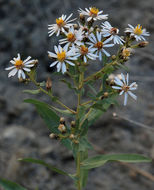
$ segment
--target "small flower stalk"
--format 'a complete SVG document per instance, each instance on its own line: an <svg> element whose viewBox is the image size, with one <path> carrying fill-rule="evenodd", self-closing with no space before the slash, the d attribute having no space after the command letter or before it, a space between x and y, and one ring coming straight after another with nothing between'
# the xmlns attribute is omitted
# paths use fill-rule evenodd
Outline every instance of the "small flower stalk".
<svg viewBox="0 0 154 190"><path fill-rule="evenodd" d="M88 151L94 148L88 139L88 128L93 125L96 119L102 115L112 106L116 106L118 96L124 96L124 107L128 102L128 95L137 101L137 82L129 82L129 74L126 73L127 67L127 62L135 53L135 48L145 48L148 44L147 37L151 34L139 24L135 26L129 24L127 28L120 30L107 21L108 17L104 10L100 10L96 6L78 10L79 18L73 18L73 12L68 16L63 14L62 16L56 19L54 24L48 25L48 37L57 36L57 44L53 45L53 50L48 50L47 54L49 58L49 66L55 68L55 72L59 73L61 79L59 82L66 84L70 91L75 94L74 102L76 106L72 107L61 101L61 98L55 95L54 86L54 75L44 81L38 82L38 72L37 67L38 61L28 56L25 60L19 54L9 62L13 65L5 69L9 72L7 77L12 77L16 75L19 80L24 80L33 83L34 89L24 91L32 95L41 93L47 96L49 104L40 100L30 99L24 101L34 105L50 131L49 138L56 139L72 152L76 165L76 170L75 174L69 174L52 166L51 165L50 169L54 168L54 171L67 176L74 180L77 190L81 190L86 186L88 171L93 168L103 165L104 163L104 155L100 155L89 159L88 155ZM116 154L105 157L110 159L105 162L112 160L117 161L149 161L148 158L138 155L119 155ZM123 73L117 75L118 69L124 69ZM93 67L100 68L94 72ZM100 84L99 88L95 88ZM87 101L83 98L86 97ZM64 98L69 99L69 97Z"/></svg>

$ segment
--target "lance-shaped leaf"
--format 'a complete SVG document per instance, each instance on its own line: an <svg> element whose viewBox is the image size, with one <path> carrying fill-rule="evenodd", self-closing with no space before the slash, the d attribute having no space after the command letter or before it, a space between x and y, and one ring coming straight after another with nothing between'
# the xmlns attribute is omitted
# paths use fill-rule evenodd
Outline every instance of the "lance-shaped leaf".
<svg viewBox="0 0 154 190"><path fill-rule="evenodd" d="M56 113L52 111L52 110L49 106L49 105L43 102L41 102L37 100L31 99L26 99L28 100L24 100L24 102L33 104L33 106L34 104L38 112L45 122L50 131L54 133L59 133L58 128L60 118L59 117Z"/></svg>
<svg viewBox="0 0 154 190"><path fill-rule="evenodd" d="M40 93L40 89L35 89L37 90L23 90L24 93L27 93L35 95Z"/></svg>
<svg viewBox="0 0 154 190"><path fill-rule="evenodd" d="M60 118L51 108L49 105L43 102L36 100L32 99L28 99L23 102L34 104L38 112L46 124L50 131L51 132L57 134L59 134L60 133L58 129L59 122ZM67 148L71 149L71 141L68 139L64 139L61 141Z"/></svg>
<svg viewBox="0 0 154 190"><path fill-rule="evenodd" d="M1 178L0 179L0 187L2 187L6 190L28 190L18 184L14 182Z"/></svg>
<svg viewBox="0 0 154 190"><path fill-rule="evenodd" d="M31 158L24 158L22 159L22 158L17 160L27 162L31 163L33 163L37 164L42 165L55 172L63 175L70 176L68 173L62 170L57 168L52 165L47 163L42 160Z"/></svg>
<svg viewBox="0 0 154 190"><path fill-rule="evenodd" d="M103 166L106 162L111 161L117 161L130 163L145 162L149 162L152 160L144 156L137 154L112 154L110 155L100 155L90 158L89 158L85 160L81 163L82 168L87 169L95 168L98 167Z"/></svg>

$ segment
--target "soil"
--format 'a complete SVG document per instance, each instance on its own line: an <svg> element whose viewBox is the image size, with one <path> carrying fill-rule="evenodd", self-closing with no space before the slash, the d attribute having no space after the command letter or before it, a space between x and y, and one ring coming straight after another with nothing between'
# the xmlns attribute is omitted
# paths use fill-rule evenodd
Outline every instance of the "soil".
<svg viewBox="0 0 154 190"><path fill-rule="evenodd" d="M153 99L154 87L154 27L153 23L154 17L154 5L153 0L142 0L138 1L128 0L111 0L109 1L95 0L95 4L89 0L80 0L76 1L66 0L58 0L54 1L48 0L33 0L29 1L25 0L20 1L16 0L11 1L7 0L0 0L0 63L0 128L0 177L18 182L29 190L34 190L37 186L39 190L63 190L67 188L69 190L74 190L73 182L68 178L52 172L45 168L37 165L19 162L17 159L23 157L31 157L45 160L65 170L73 173L75 168L71 152L67 151L59 142L49 138L49 131L42 120L38 115L34 107L28 104L23 103L23 100L32 96L22 93L26 86L18 82L16 76L8 80L7 73L4 69L9 66L9 61L20 52L25 58L29 55L39 60L38 72L40 81L44 80L51 75L56 96L62 97L62 101L67 104L74 106L74 97L67 88L58 81L58 77L52 74L54 70L49 68L50 61L47 55L47 51L53 49L53 45L57 42L55 38L49 38L47 32L47 24L52 24L56 18L63 14L69 14L74 11L76 16L78 7L84 8L93 5L109 14L109 21L116 26L122 31L126 28L128 23L134 25L141 23L151 34L149 38L150 45L144 49L140 49L135 52L128 64L131 81L136 80L139 86L137 93L138 98L137 103L130 98L126 107L123 106L123 97L119 98L120 107L112 108L98 120L96 124L90 128L89 135L89 139L95 146L100 147L105 153L141 153L154 159L154 103ZM107 190L148 190L154 190L154 181L134 172L127 167L117 163L109 163L103 167L91 170L89 176L86 190L98 190L102 189ZM143 164L133 164L132 166L148 172L154 175L154 162ZM35 96L44 101L49 102L49 99L42 95ZM112 116L112 112L116 112L120 118L116 119ZM97 70L100 66L98 62L97 66L91 66L92 70ZM27 85L26 88L30 89L32 85ZM130 120L137 122L133 124ZM89 153L94 155L94 152Z"/></svg>

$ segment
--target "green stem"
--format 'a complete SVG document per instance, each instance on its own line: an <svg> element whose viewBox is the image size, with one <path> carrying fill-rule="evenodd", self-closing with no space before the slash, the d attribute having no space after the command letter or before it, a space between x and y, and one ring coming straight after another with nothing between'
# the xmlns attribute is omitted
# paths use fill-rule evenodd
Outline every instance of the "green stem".
<svg viewBox="0 0 154 190"><path fill-rule="evenodd" d="M80 176L80 171L81 173L80 166L80 158L81 160L80 156L81 158L80 152L78 152L77 157L77 179L78 177L77 184L77 190L81 190L82 188L81 189Z"/></svg>
<svg viewBox="0 0 154 190"><path fill-rule="evenodd" d="M51 93L45 90L41 87L40 86L38 82L32 77L29 75L29 76L31 80L40 90L42 92L49 96L52 100L54 97ZM76 112L75 111L71 109L60 101L61 100L56 100L56 104L57 103L63 107L64 108L71 112L72 114L76 114Z"/></svg>

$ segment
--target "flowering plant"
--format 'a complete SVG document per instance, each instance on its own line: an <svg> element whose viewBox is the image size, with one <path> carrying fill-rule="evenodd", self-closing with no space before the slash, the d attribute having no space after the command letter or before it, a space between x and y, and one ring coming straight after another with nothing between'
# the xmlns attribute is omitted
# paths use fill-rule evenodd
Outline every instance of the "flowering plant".
<svg viewBox="0 0 154 190"><path fill-rule="evenodd" d="M116 105L117 103L116 99L118 95L124 94L124 105L127 105L128 94L129 95L136 100L136 96L132 91L136 90L137 86L136 82L129 84L129 74L122 74L115 76L113 72L121 68L127 70L126 63L134 52L134 49L145 47L148 43L143 36L149 36L149 33L139 25L134 28L131 24L125 31L122 37L119 34L119 29L114 27L107 21L103 21L101 25L96 25L97 21L107 20L108 15L91 6L90 8L85 10L79 9L79 22L73 23L76 19L71 20L72 14L68 16L63 15L56 20L56 24L49 25L49 35L50 37L55 34L61 37L59 41L60 45L54 47L54 52L48 51L48 57L52 60L50 67L56 67L58 72L67 76L67 78L63 78L61 82L65 83L70 90L77 95L77 105L75 109L73 109L63 103L59 98L54 95L54 91L52 87L52 81L49 77L47 81L39 82L37 80L37 70L38 60L31 60L30 56L23 61L19 53L17 57L10 61L14 65L5 69L10 71L8 77L18 74L19 81L26 83L31 82L35 85L36 89L30 90L25 90L26 93L35 94L43 93L50 97L51 101L60 106L61 108L33 99L28 99L24 101L33 104L36 108L38 112L45 122L51 133L50 138L59 140L65 147L72 151L76 166L76 170L75 174L70 174L43 161L32 158L25 158L20 160L39 164L43 165L56 172L71 177L74 181L77 189L80 190L86 186L88 174L90 169L102 166L107 162L113 161L128 162L148 162L151 160L144 156L136 154L122 154L100 155L88 158L88 150L93 148L87 137L88 129L102 114L108 110L111 105ZM92 64L98 59L102 65L100 70L91 74L87 72L90 64ZM66 123L65 118L58 116L62 114L67 116L73 120L69 123ZM115 45L116 53L111 55L110 50ZM6 184L9 182L5 180L0 180L0 184ZM87 101L82 100L84 97L88 97ZM135 43L136 41L144 40L140 42ZM19 185L15 184L18 190ZM9 183L13 185L15 183Z"/></svg>

